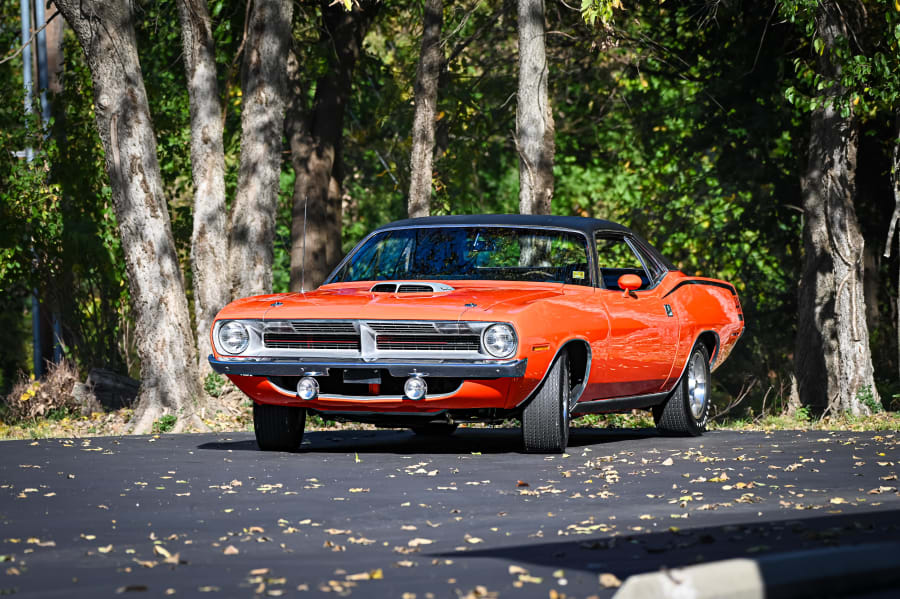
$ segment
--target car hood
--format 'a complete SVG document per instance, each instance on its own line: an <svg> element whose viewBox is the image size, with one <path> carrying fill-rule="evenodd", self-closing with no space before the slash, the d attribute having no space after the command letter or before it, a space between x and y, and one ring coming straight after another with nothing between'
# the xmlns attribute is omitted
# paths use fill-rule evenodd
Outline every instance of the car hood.
<svg viewBox="0 0 900 599"><path fill-rule="evenodd" d="M462 319L485 320L513 314L532 302L562 295L562 284L503 282L439 281L443 285L449 286L452 290L430 293L374 293L370 291L374 283L344 283L327 285L310 292L257 296L235 301L220 312L218 318L315 319L346 319L453 320Z"/></svg>

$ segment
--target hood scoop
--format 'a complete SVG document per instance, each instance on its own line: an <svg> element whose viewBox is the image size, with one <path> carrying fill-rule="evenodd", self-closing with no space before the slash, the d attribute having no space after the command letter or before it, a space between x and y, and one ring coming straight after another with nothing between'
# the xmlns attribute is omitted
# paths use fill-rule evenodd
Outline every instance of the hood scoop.
<svg viewBox="0 0 900 599"><path fill-rule="evenodd" d="M373 293L441 293L454 291L453 287L441 283L421 282L378 283L369 290Z"/></svg>

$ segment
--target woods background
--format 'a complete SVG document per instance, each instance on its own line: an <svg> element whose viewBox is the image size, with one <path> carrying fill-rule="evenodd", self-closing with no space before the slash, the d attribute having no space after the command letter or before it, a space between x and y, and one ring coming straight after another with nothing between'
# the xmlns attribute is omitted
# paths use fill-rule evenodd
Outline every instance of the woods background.
<svg viewBox="0 0 900 599"><path fill-rule="evenodd" d="M716 403L740 412L771 407L858 415L898 407L898 264L894 233L900 196L900 2L750 1L636 2L585 0L579 7L560 1L290 2L56 0L46 8L0 0L0 83L0 327L0 393L7 393L21 375L64 355L83 373L100 366L142 380L135 429L142 430L165 413L189 422L208 399L208 326L217 310L236 296L313 288L368 230L410 215L527 212L590 216L622 222L640 232L686 273L725 278L739 288L748 329L732 357L716 374ZM40 314L37 339L32 336L33 314Z"/></svg>

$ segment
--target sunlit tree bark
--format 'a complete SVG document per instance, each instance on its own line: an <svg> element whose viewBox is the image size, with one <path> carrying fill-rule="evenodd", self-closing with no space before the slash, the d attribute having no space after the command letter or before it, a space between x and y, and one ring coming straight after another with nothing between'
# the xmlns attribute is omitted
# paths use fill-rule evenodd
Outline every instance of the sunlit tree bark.
<svg viewBox="0 0 900 599"><path fill-rule="evenodd" d="M56 4L74 31L84 51L92 76L96 124L105 153L105 158L128 276L138 351L141 361L141 389L133 424L135 431L149 431L153 422L164 414L178 414L178 428L183 427L197 411L200 392L197 375L196 353L182 277L175 250L166 200L164 196L155 140L136 44L132 3L122 0L112 1L58 0Z"/></svg>
<svg viewBox="0 0 900 599"><path fill-rule="evenodd" d="M223 139L222 109L219 96L211 22L206 0L178 0L178 6L190 107L191 129L191 157L194 191L193 227L191 251L191 260L199 373L201 378L211 371L207 358L211 352L209 330L216 313L230 300L226 224L225 169Z"/></svg>
<svg viewBox="0 0 900 599"><path fill-rule="evenodd" d="M516 139L519 156L519 196L520 212L524 214L550 214L554 186L553 167L555 151L555 127L548 95L548 69L545 48L545 21L543 0L518 0L518 57L519 70L516 121Z"/></svg>
<svg viewBox="0 0 900 599"><path fill-rule="evenodd" d="M286 63L290 45L290 29L293 6L290 0L255 0L251 10L247 41L242 64L242 88L243 94L241 152L238 189L232 210L229 256L232 294L237 298L272 291L272 268L274 253L275 220L278 196L286 96Z"/></svg>
<svg viewBox="0 0 900 599"><path fill-rule="evenodd" d="M408 216L413 217L421 217L430 215L430 202L432 190L432 176L435 141L436 116L439 82L443 58L440 42L443 13L443 0L426 0L424 9L423 30L420 58L418 65L414 90L415 104L410 165L410 183L408 199Z"/></svg>
<svg viewBox="0 0 900 599"><path fill-rule="evenodd" d="M804 218L803 243L805 256L799 295L799 308L795 368L801 402L819 412L866 414L880 401L874 383L863 287L864 257L864 241L859 229L854 206L858 135L855 115L842 116L834 101L842 90L831 89L825 105L812 112L808 167L802 182ZM847 36L847 25L834 2L822 2L817 7L816 30L825 47L817 59L819 71L833 81L840 80L840 66L833 60L832 53L840 38Z"/></svg>

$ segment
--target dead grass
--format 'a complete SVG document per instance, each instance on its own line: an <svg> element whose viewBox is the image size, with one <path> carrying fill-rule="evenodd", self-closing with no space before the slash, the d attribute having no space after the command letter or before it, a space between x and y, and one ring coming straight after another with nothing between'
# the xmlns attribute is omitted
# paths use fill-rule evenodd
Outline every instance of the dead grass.
<svg viewBox="0 0 900 599"><path fill-rule="evenodd" d="M11 392L0 403L0 414L6 421L17 422L61 417L66 414L80 412L80 407L72 392L79 379L77 369L70 361L64 360L59 363L51 365L46 376L39 380L21 374Z"/></svg>
<svg viewBox="0 0 900 599"><path fill-rule="evenodd" d="M0 440L123 435L129 433L133 409L123 408L109 413L95 412L87 417L80 414L81 407L72 396L72 389L78 381L77 373L71 364L63 362L39 382L23 377L4 401L0 413ZM770 413L751 419L726 419L711 423L710 430L847 430L852 431L875 430L900 430L900 412L883 412L867 417L827 417L823 419L810 418L805 411L801 410L792 415ZM252 431L252 403L229 382L201 413L201 421L206 428L195 432L221 432ZM603 428L652 428L653 421L649 411L636 410L625 414L589 415L573 420L573 426ZM326 422L316 416L307 420L307 430L322 431L352 429L374 429L370 424Z"/></svg>

